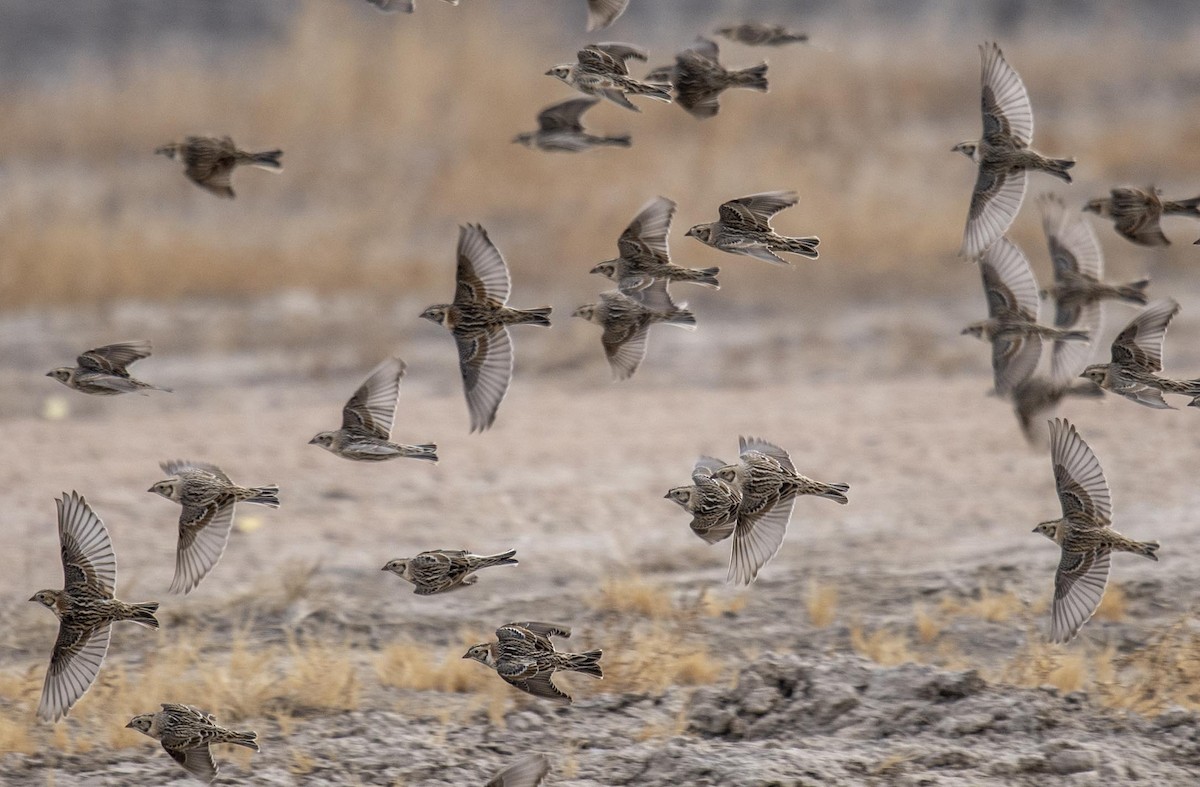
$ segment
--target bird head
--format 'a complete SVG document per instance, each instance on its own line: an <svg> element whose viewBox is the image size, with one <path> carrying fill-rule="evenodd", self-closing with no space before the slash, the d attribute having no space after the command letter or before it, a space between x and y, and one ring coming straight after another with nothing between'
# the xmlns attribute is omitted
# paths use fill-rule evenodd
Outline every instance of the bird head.
<svg viewBox="0 0 1200 787"><path fill-rule="evenodd" d="M588 273L601 275L609 279L615 280L617 271L617 265L616 260L608 260L595 265Z"/></svg>
<svg viewBox="0 0 1200 787"><path fill-rule="evenodd" d="M690 510L691 503L696 491L696 487L692 486L683 486L673 488L667 492L664 498L669 499L686 509Z"/></svg>
<svg viewBox="0 0 1200 787"><path fill-rule="evenodd" d="M1089 366L1082 372L1080 376L1096 384L1102 386L1106 379L1107 375L1107 366L1104 364L1094 364Z"/></svg>
<svg viewBox="0 0 1200 787"><path fill-rule="evenodd" d="M978 161L978 142L968 141L970 142L961 142L953 147L952 151L961 153L973 161Z"/></svg>
<svg viewBox="0 0 1200 787"><path fill-rule="evenodd" d="M1061 520L1053 520L1040 523L1034 528L1032 532L1041 534L1052 540L1057 541L1057 536L1058 530Z"/></svg>
<svg viewBox="0 0 1200 787"><path fill-rule="evenodd" d="M565 64L561 65L558 65L548 70L545 75L557 78L565 82L568 80L573 70L573 66L570 64Z"/></svg>
<svg viewBox="0 0 1200 787"><path fill-rule="evenodd" d="M52 590L40 590L31 597L29 601L38 603L52 610L56 609L57 602L60 595L58 591Z"/></svg>
<svg viewBox="0 0 1200 787"><path fill-rule="evenodd" d="M702 224L693 226L686 232L686 236L693 237L706 244L710 244L712 235L712 224Z"/></svg>
<svg viewBox="0 0 1200 787"><path fill-rule="evenodd" d="M435 305L427 308L421 313L420 317L426 319L443 326L446 324L447 314L447 307L443 305Z"/></svg>
<svg viewBox="0 0 1200 787"><path fill-rule="evenodd" d="M572 315L574 317L579 317L589 321L593 321L595 316L596 304L586 304L575 309Z"/></svg>
<svg viewBox="0 0 1200 787"><path fill-rule="evenodd" d="M149 735L153 722L153 714L141 714L132 718L125 728L136 730L144 734Z"/></svg>
<svg viewBox="0 0 1200 787"><path fill-rule="evenodd" d="M737 465L727 465L715 471L712 475L713 478L734 486L738 485L739 479L739 469Z"/></svg>
<svg viewBox="0 0 1200 787"><path fill-rule="evenodd" d="M146 491L158 494L170 500L178 501L180 491L181 483L179 479L170 479L156 482Z"/></svg>
<svg viewBox="0 0 1200 787"><path fill-rule="evenodd" d="M69 367L58 367L46 373L46 376L56 379L64 384L68 384L72 375L73 369Z"/></svg>
<svg viewBox="0 0 1200 787"><path fill-rule="evenodd" d="M308 445L318 445L331 451L334 439L334 432L326 431L317 434L309 441Z"/></svg>
<svg viewBox="0 0 1200 787"><path fill-rule="evenodd" d="M489 644L485 643L475 645L468 649L462 658L475 660L488 666L492 666L491 649Z"/></svg>
<svg viewBox="0 0 1200 787"><path fill-rule="evenodd" d="M407 570L408 563L408 559L394 559L385 564L381 570L388 571L402 577L404 576Z"/></svg>

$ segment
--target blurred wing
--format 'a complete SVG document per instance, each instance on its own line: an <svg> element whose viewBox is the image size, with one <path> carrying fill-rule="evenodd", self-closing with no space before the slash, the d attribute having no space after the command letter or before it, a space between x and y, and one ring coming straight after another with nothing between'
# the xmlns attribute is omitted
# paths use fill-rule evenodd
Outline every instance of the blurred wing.
<svg viewBox="0 0 1200 787"><path fill-rule="evenodd" d="M1099 462L1094 453L1078 434L1074 426L1064 419L1054 419L1050 425L1051 456L1057 490L1064 516L1077 523L1089 523L1102 527L1110 524L1112 511L1110 493Z"/></svg>
<svg viewBox="0 0 1200 787"><path fill-rule="evenodd" d="M990 317L995 318L1018 316L1030 322L1037 322L1039 307L1038 287L1028 260L1017 246L1005 238L1000 238L986 251L980 260L980 264Z"/></svg>
<svg viewBox="0 0 1200 787"><path fill-rule="evenodd" d="M1166 246L1171 244L1161 228L1159 214L1151 212L1142 207L1138 209L1122 211L1114 217L1114 226L1119 233L1131 240L1142 245L1151 246Z"/></svg>
<svg viewBox="0 0 1200 787"><path fill-rule="evenodd" d="M747 238L732 240L722 240L718 248L733 253L738 253L758 259L776 265L791 266L791 263L781 258L763 244Z"/></svg>
<svg viewBox="0 0 1200 787"><path fill-rule="evenodd" d="M471 336L455 336L460 358L460 370L463 380L465 394L471 418L471 432L487 430L493 424L498 407L505 396L511 380L513 367L513 356L511 342L507 329L502 327L490 333Z"/></svg>
<svg viewBox="0 0 1200 787"><path fill-rule="evenodd" d="M52 654L37 712L38 718L51 723L65 716L70 708L90 687L97 676L106 654L110 638L110 624L106 622L90 631L82 631L60 624L59 633Z"/></svg>
<svg viewBox="0 0 1200 787"><path fill-rule="evenodd" d="M521 758L498 773L488 783L484 787L537 787L548 774L550 767L548 759L542 754L530 754Z"/></svg>
<svg viewBox="0 0 1200 787"><path fill-rule="evenodd" d="M595 98L577 98L554 104L542 110L536 118L541 132L567 131L580 133L584 131L581 120L582 114L600 101Z"/></svg>
<svg viewBox="0 0 1200 787"><path fill-rule="evenodd" d="M716 42L706 37L698 37L693 45L689 47L689 51L714 63L719 63L719 47Z"/></svg>
<svg viewBox="0 0 1200 787"><path fill-rule="evenodd" d="M95 598L114 598L116 563L110 537L100 518L93 511L82 496L72 492L69 496L65 494L56 501L58 512L58 526L64 575L64 590L72 595L88 595Z"/></svg>
<svg viewBox="0 0 1200 787"><path fill-rule="evenodd" d="M1139 404L1155 409L1174 409L1171 405L1167 404L1160 390L1140 384L1123 387L1119 393L1126 398Z"/></svg>
<svg viewBox="0 0 1200 787"><path fill-rule="evenodd" d="M235 194L231 187L231 176L233 169L233 165L229 163L217 165L211 168L206 166L202 167L193 166L186 169L185 174L197 185L218 196L229 199L233 199Z"/></svg>
<svg viewBox="0 0 1200 787"><path fill-rule="evenodd" d="M505 262L481 225L474 224L461 227L457 252L457 265L455 303L477 303L490 300L502 305L507 302L511 287L510 277Z"/></svg>
<svg viewBox="0 0 1200 787"><path fill-rule="evenodd" d="M749 585L754 581L759 571L781 547L794 504L795 494L790 494L785 497L773 500L753 514L740 515L734 532L731 558L726 582L742 585Z"/></svg>
<svg viewBox="0 0 1200 787"><path fill-rule="evenodd" d="M1112 363L1150 373L1156 373L1162 370L1163 343L1169 322L1179 310L1180 306L1174 299L1167 298L1151 303L1125 327L1113 342L1111 352Z"/></svg>
<svg viewBox="0 0 1200 787"><path fill-rule="evenodd" d="M619 17L623 14L629 4L629 0L587 0L588 6L588 21L587 30L590 32L608 27Z"/></svg>
<svg viewBox="0 0 1200 787"><path fill-rule="evenodd" d="M164 743L163 748L173 759L187 771L206 783L211 783L216 777L218 769L212 755L210 746L205 744L197 748L181 749L172 748Z"/></svg>
<svg viewBox="0 0 1200 787"><path fill-rule="evenodd" d="M187 460L173 460L160 463L160 468L169 475L176 476L183 472L190 471L199 471L208 473L218 478L228 484L232 484L231 478L218 467L212 464Z"/></svg>
<svg viewBox="0 0 1200 787"><path fill-rule="evenodd" d="M1099 242L1090 224L1082 219L1080 214L1067 212L1061 199L1055 195L1047 193L1040 196L1039 201L1043 219L1043 227L1047 240L1056 280L1061 280L1065 274L1074 273L1098 280L1102 277L1103 263Z"/></svg>
<svg viewBox="0 0 1200 787"><path fill-rule="evenodd" d="M978 257L1008 230L1019 211L1025 190L1026 178L1025 170L1002 172L989 171L980 167L970 203L961 253L970 258Z"/></svg>
<svg viewBox="0 0 1200 787"><path fill-rule="evenodd" d="M982 65L982 110L984 139L1016 140L1023 148L1031 143L1033 132L1033 121L1031 104L1025 86L1016 71L1006 63L998 44L981 45Z"/></svg>
<svg viewBox="0 0 1200 787"><path fill-rule="evenodd" d="M701 456L697 460L694 466L692 476L695 481L697 477L706 478L711 478L715 472L728 464L720 459L708 456Z"/></svg>
<svg viewBox="0 0 1200 787"><path fill-rule="evenodd" d="M739 436L739 455L744 457L749 452L757 452L769 456L790 472L795 473L795 468L788 452L779 446L756 437L747 437Z"/></svg>
<svg viewBox="0 0 1200 787"><path fill-rule="evenodd" d="M187 593L194 589L218 562L226 547L232 525L235 505L233 498L228 498L225 502L209 508L199 520L189 525L180 527L177 550L175 574L170 589L172 593Z"/></svg>
<svg viewBox="0 0 1200 787"><path fill-rule="evenodd" d="M649 324L638 321L622 321L621 323L611 322L606 325L601 338L608 362L616 379L623 380L630 378L636 371L646 355L649 329Z"/></svg>
<svg viewBox="0 0 1200 787"><path fill-rule="evenodd" d="M511 623L501 628L516 627L532 633L540 637L545 638L552 636L567 638L571 636L571 628L563 625L542 622L530 621ZM502 638L499 631L497 633L499 638Z"/></svg>
<svg viewBox="0 0 1200 787"><path fill-rule="evenodd" d="M1092 340L1086 341L1073 341L1055 340L1052 347L1051 362L1051 376L1057 383L1066 384L1078 378L1090 358L1092 350ZM1087 331L1090 337L1100 335L1101 312L1099 304L1093 301L1072 309L1073 321L1064 325L1082 331ZM1061 317L1061 307L1058 313Z"/></svg>
<svg viewBox="0 0 1200 787"><path fill-rule="evenodd" d="M1002 396L1006 395L1022 382L1029 378L1036 368L1041 354L1041 338L1035 335L1008 335L992 339L992 360L995 390Z"/></svg>
<svg viewBox="0 0 1200 787"><path fill-rule="evenodd" d="M77 365L81 368L110 373L117 373L124 372L126 366L138 360L151 356L151 345L149 341L139 340L108 345L86 351L77 358Z"/></svg>
<svg viewBox="0 0 1200 787"><path fill-rule="evenodd" d="M644 205L619 238L618 245L620 256L628 261L651 258L663 263L669 262L668 236L676 205L673 201L664 197L657 197Z"/></svg>
<svg viewBox="0 0 1200 787"><path fill-rule="evenodd" d="M519 671L510 672L504 668L511 665L507 660L502 660L497 663L497 673L511 685L534 696L567 704L571 703L571 697L558 689L551 680L554 671L533 672L522 665L511 664L512 668Z"/></svg>
<svg viewBox="0 0 1200 787"><path fill-rule="evenodd" d="M1050 641L1063 644L1072 639L1083 625L1093 616L1101 601L1107 581L1110 567L1110 552L1106 547L1086 553L1063 552L1055 577L1055 591L1052 606Z"/></svg>
<svg viewBox="0 0 1200 787"><path fill-rule="evenodd" d="M343 408L342 428L360 430L385 440L390 437L398 400L400 381L404 375L406 366L401 359L395 357L384 360L376 367Z"/></svg>
<svg viewBox="0 0 1200 787"><path fill-rule="evenodd" d="M754 194L728 201L720 206L719 215L721 223L738 228L760 231L770 231L769 219L783 209L794 206L798 201L798 195L792 191L778 191Z"/></svg>

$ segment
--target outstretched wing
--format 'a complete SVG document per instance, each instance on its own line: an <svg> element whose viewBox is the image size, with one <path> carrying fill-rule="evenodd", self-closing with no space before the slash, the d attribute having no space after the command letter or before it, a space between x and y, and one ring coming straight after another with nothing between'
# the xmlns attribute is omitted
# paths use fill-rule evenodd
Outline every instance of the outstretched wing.
<svg viewBox="0 0 1200 787"><path fill-rule="evenodd" d="M189 593L214 568L226 548L233 520L235 505L234 499L230 497L205 509L185 507L182 512L178 538L175 573L170 589L172 593ZM182 520L184 516L194 517L198 512L199 517L185 525Z"/></svg>
<svg viewBox="0 0 1200 787"><path fill-rule="evenodd" d="M1108 578L1110 565L1110 551L1105 547L1084 553L1062 551L1060 563L1056 571L1050 637L1051 642L1064 643L1072 639L1083 625L1093 616L1101 601Z"/></svg>
<svg viewBox="0 0 1200 787"><path fill-rule="evenodd" d="M721 223L731 227L760 232L767 232L771 230L769 220L777 213L796 204L799 196L793 191L776 191L749 195L728 201L720 206L719 215Z"/></svg>
<svg viewBox="0 0 1200 787"><path fill-rule="evenodd" d="M58 511L58 526L64 575L64 590L72 596L86 595L95 598L111 599L114 595L116 571L116 561L110 537L103 523L90 507L84 498L74 491L55 500Z"/></svg>
<svg viewBox="0 0 1200 787"><path fill-rule="evenodd" d="M456 290L454 304L478 303L490 300L498 304L506 303L510 293L511 283L507 267L499 251L490 240L486 231L480 224L470 224L460 228L457 256Z"/></svg>
<svg viewBox="0 0 1200 787"><path fill-rule="evenodd" d="M587 0L588 6L588 23L587 28L588 32L608 27L619 17L623 14L629 4L629 0Z"/></svg>
<svg viewBox="0 0 1200 787"><path fill-rule="evenodd" d="M78 366L85 369L113 374L125 374L128 365L138 360L151 356L151 345L149 341L138 340L127 342L117 343L96 348L87 351L77 357L76 361Z"/></svg>
<svg viewBox="0 0 1200 787"><path fill-rule="evenodd" d="M629 76L627 60L631 59L646 61L646 52L632 45L614 42L590 44L577 52L577 60L585 69L624 76Z"/></svg>
<svg viewBox="0 0 1200 787"><path fill-rule="evenodd" d="M1032 109L1027 91L1020 77L1006 61L998 45L990 42L981 46L981 64L983 135L985 140L1008 144L1014 139L1021 147L1026 147L1032 142L1033 128Z"/></svg>
<svg viewBox="0 0 1200 787"><path fill-rule="evenodd" d="M659 196L647 202L623 232L618 241L618 247L621 258L632 261L651 259L664 264L669 262L668 236L676 205L672 200Z"/></svg>
<svg viewBox="0 0 1200 787"><path fill-rule="evenodd" d="M513 367L513 356L511 342L507 329L501 327L489 333L480 333L469 336L454 335L460 358L460 370L464 385L464 391L471 418L471 431L484 431L493 424L498 407L505 396L511 380Z"/></svg>
<svg viewBox="0 0 1200 787"><path fill-rule="evenodd" d="M757 437L739 436L739 455L743 456L749 452L757 452L769 456L790 472L795 473L794 465L787 451L779 446Z"/></svg>
<svg viewBox="0 0 1200 787"><path fill-rule="evenodd" d="M53 650L37 712L38 718L47 722L54 722L65 716L74 703L88 690L96 678L105 657L110 639L110 624L106 622L94 628L84 628L65 622L60 624L58 636Z"/></svg>
<svg viewBox="0 0 1200 787"><path fill-rule="evenodd" d="M997 319L1015 317L1031 322L1037 322L1039 308L1038 287L1028 260L1017 246L1005 238L1000 238L987 251L979 261L990 317Z"/></svg>
<svg viewBox="0 0 1200 787"><path fill-rule="evenodd" d="M1111 363L1149 373L1156 373L1162 370L1162 353L1166 330L1170 321L1181 308L1174 299L1166 298L1151 303L1126 326L1113 342L1111 350Z"/></svg>
<svg viewBox="0 0 1200 787"><path fill-rule="evenodd" d="M1075 525L1091 525L1103 527L1111 523L1111 499L1109 489L1099 462L1094 453L1078 434L1074 426L1064 419L1056 418L1050 424L1051 457L1056 486L1064 517L1070 518Z"/></svg>
<svg viewBox="0 0 1200 787"><path fill-rule="evenodd" d="M505 768L488 781L485 787L537 787L548 774L550 767L548 759L542 754L530 754L519 759Z"/></svg>
<svg viewBox="0 0 1200 787"><path fill-rule="evenodd" d="M782 545L795 501L795 493L790 493L782 497L774 497L757 511L747 514L739 514L733 537L733 543L727 581L740 585L749 585L754 581L759 571L776 553Z"/></svg>
<svg viewBox="0 0 1200 787"><path fill-rule="evenodd" d="M160 463L160 468L169 475L177 476L186 471L199 471L211 474L229 485L233 483L227 474L214 464L187 460L172 460Z"/></svg>
<svg viewBox="0 0 1200 787"><path fill-rule="evenodd" d="M580 133L584 131L580 117L600 100L595 98L576 98L554 104L545 108L538 114L537 121L541 132L553 132L566 131Z"/></svg>
<svg viewBox="0 0 1200 787"><path fill-rule="evenodd" d="M343 411L342 428L359 430L385 440L390 437L398 400L400 381L405 374L406 364L397 356L385 360L376 367L345 405Z"/></svg>
<svg viewBox="0 0 1200 787"><path fill-rule="evenodd" d="M213 758L210 745L205 744L197 748L180 749L169 746L164 741L163 748L172 758L187 771L206 783L211 783L217 776L218 768Z"/></svg>
<svg viewBox="0 0 1200 787"><path fill-rule="evenodd" d="M1103 260L1098 240L1090 224L1082 219L1080 213L1067 211L1061 198L1054 194L1046 193L1039 196L1038 203L1042 213L1044 232L1046 236L1053 267L1055 279L1060 282L1066 275L1077 274L1095 280L1102 278Z"/></svg>

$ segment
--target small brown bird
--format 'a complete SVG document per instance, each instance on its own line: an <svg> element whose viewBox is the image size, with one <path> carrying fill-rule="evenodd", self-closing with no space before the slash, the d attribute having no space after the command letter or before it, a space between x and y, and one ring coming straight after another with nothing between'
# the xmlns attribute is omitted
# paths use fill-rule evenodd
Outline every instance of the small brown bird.
<svg viewBox="0 0 1200 787"><path fill-rule="evenodd" d="M368 0L366 1L381 11L389 13L399 11L406 13L413 13L415 9L415 0ZM453 6L457 6L460 0L442 0Z"/></svg>
<svg viewBox="0 0 1200 787"><path fill-rule="evenodd" d="M727 26L716 29L715 33L736 42L750 46L777 46L793 43L802 43L808 41L808 35L790 31L781 25L751 22Z"/></svg>
<svg viewBox="0 0 1200 787"><path fill-rule="evenodd" d="M486 430L492 426L499 406L507 393L513 370L513 352L507 326L525 324L550 327L551 307L520 311L506 306L511 290L511 279L503 258L481 225L468 225L460 228L457 252L456 290L452 303L429 306L420 316L445 327L455 337L466 399L471 419L471 432Z"/></svg>
<svg viewBox="0 0 1200 787"><path fill-rule="evenodd" d="M729 253L749 256L778 265L791 265L774 252L790 253L813 259L819 258L817 247L820 242L819 237L790 237L778 235L770 225L771 216L798 203L798 194L790 191L776 191L749 195L728 201L719 207L719 221L694 226L685 234L705 244Z"/></svg>
<svg viewBox="0 0 1200 787"><path fill-rule="evenodd" d="M337 456L356 461L383 461L401 457L418 458L436 463L438 459L435 444L405 445L391 442L390 437L398 401L400 382L407 366L400 358L392 357L381 362L371 373L343 408L342 426L338 430L318 433L309 443L321 446Z"/></svg>
<svg viewBox="0 0 1200 787"><path fill-rule="evenodd" d="M255 153L239 150L229 136L220 138L197 136L188 136L181 142L174 142L157 148L155 153L184 163L186 176L199 186L218 196L233 200L235 196L230 180L236 166L245 165L277 173L282 171L280 160L283 150L274 150Z"/></svg>
<svg viewBox="0 0 1200 787"><path fill-rule="evenodd" d="M550 769L549 761L544 754L531 754L521 757L498 773L486 783L485 787L536 787L544 780Z"/></svg>
<svg viewBox="0 0 1200 787"><path fill-rule="evenodd" d="M492 668L508 683L518 689L537 697L570 704L573 700L550 680L556 671L580 672L599 679L603 677L600 661L603 652L598 649L579 654L555 651L550 636L570 637L571 631L568 627L553 624L533 622L505 624L496 630L497 642L479 644L471 647L462 658L475 660Z"/></svg>
<svg viewBox="0 0 1200 787"><path fill-rule="evenodd" d="M159 606L157 602L128 604L115 598L116 560L109 535L103 523L81 496L73 492L56 500L64 580L63 590L41 590L29 599L50 609L60 620L59 632L53 649L37 711L38 718L47 723L63 718L95 681L108 649L111 623L128 620L153 629L160 628L154 614Z"/></svg>
<svg viewBox="0 0 1200 787"><path fill-rule="evenodd" d="M1104 396L1104 390L1090 380L1061 381L1033 374L1014 387L1011 393L1011 398L1016 416L1023 433L1029 443L1035 445L1045 438L1044 428L1039 432L1039 425L1044 426L1046 420L1039 421L1039 416L1053 410L1066 397L1091 398L1100 398Z"/></svg>
<svg viewBox="0 0 1200 787"><path fill-rule="evenodd" d="M1160 219L1166 215L1178 215L1200 218L1200 197L1177 201L1162 200L1158 189L1152 185L1144 189L1133 187L1113 188L1108 198L1099 198L1088 201L1083 209L1113 221L1116 231L1135 244L1154 247L1171 245L1161 228Z"/></svg>
<svg viewBox="0 0 1200 787"><path fill-rule="evenodd" d="M646 288L625 293L615 290L601 293L599 302L578 307L572 315L603 327L601 340L615 380L629 379L638 369L646 354L649 328L656 323L672 324L694 331L696 323L695 315L685 308L686 304L676 305L668 293L666 279L656 279Z"/></svg>
<svg viewBox="0 0 1200 787"><path fill-rule="evenodd" d="M992 361L996 392L1002 396L1009 394L1013 388L1032 374L1041 355L1041 338L1086 342L1090 337L1086 332L1065 330L1043 326L1037 323L1039 302L1037 285L1027 258L1017 247L1005 238L1001 238L987 249L979 261L989 314L988 319L971 324L962 330L962 335L971 334L992 345Z"/></svg>
<svg viewBox="0 0 1200 787"><path fill-rule="evenodd" d="M577 63L558 65L547 71L546 75L555 77L584 94L603 98L632 111L641 111L626 95L641 96L670 103L672 99L669 91L660 85L650 84L633 79L629 74L627 63L629 59L646 61L646 53L633 45L612 42L592 44L585 47L577 52Z"/></svg>
<svg viewBox="0 0 1200 787"><path fill-rule="evenodd" d="M587 0L588 12L588 18L587 31L590 32L608 27L616 21L625 11L629 4L630 0Z"/></svg>
<svg viewBox="0 0 1200 787"><path fill-rule="evenodd" d="M978 174L971 199L961 253L970 258L978 257L1006 232L1019 211L1024 196L1027 170L1043 171L1070 183L1068 171L1075 163L1073 159L1048 158L1030 148L1033 131L1033 114L1027 90L1015 70L1007 64L999 47L995 43L981 46L982 66L982 107L983 133L980 140L960 143L952 149L964 154L978 165Z"/></svg>
<svg viewBox="0 0 1200 787"><path fill-rule="evenodd" d="M690 525L692 531L707 543L712 544L725 539L734 533L742 497L740 489L725 481L714 477L715 473L728 465L724 460L703 456L697 460L692 473L693 485L671 488L664 497L673 501L693 515Z"/></svg>
<svg viewBox="0 0 1200 787"><path fill-rule="evenodd" d="M1178 302L1168 298L1151 303L1125 327L1112 343L1110 364L1094 364L1086 368L1081 375L1104 389L1151 408L1158 409L1174 409L1163 399L1163 392L1193 397L1188 406L1200 407L1200 379L1177 380L1160 376L1163 366L1163 345L1168 324L1180 308Z"/></svg>
<svg viewBox="0 0 1200 787"><path fill-rule="evenodd" d="M755 580L759 571L779 550L783 541L797 495L815 495L846 505L849 485L841 483L824 483L798 474L787 451L776 445L755 437L739 437L739 462L717 469L712 476L736 488L741 495L727 581L746 586Z"/></svg>
<svg viewBox="0 0 1200 787"><path fill-rule="evenodd" d="M1061 547L1062 555L1056 573L1050 633L1050 641L1064 643L1072 639L1098 608L1108 579L1111 551L1131 552L1157 561L1158 541L1136 542L1111 529L1112 506L1109 489L1096 455L1066 420L1056 419L1050 423L1052 466L1063 515L1060 519L1040 523L1033 531L1045 535Z"/></svg>
<svg viewBox="0 0 1200 787"><path fill-rule="evenodd" d="M676 103L691 115L700 119L710 119L720 111L719 96L725 89L736 87L756 90L764 93L768 91L767 64L761 63L753 67L736 71L727 70L719 61L719 46L711 39L700 37L691 47L677 54L674 66L655 69L645 80L650 83L666 82L674 86Z"/></svg>
<svg viewBox="0 0 1200 787"><path fill-rule="evenodd" d="M135 391L144 393L149 390L171 392L171 389L150 384L131 377L126 366L151 355L151 342L139 340L108 345L89 350L77 357L75 367L60 367L47 372L46 376L55 378L71 389L93 395L116 395Z"/></svg>
<svg viewBox="0 0 1200 787"><path fill-rule="evenodd" d="M161 742L164 749L180 766L202 782L210 783L218 776L219 769L212 756L211 748L212 744L234 744L259 752L257 733L252 731L240 732L219 726L212 714L206 714L194 707L173 703L162 703L160 712L134 716L126 726Z"/></svg>
<svg viewBox="0 0 1200 787"><path fill-rule="evenodd" d="M492 566L517 565L514 549L503 553L484 556L471 554L462 550L433 550L419 553L414 558L394 559L381 568L398 576L414 585L414 595L431 595L474 585L479 579L473 573Z"/></svg>
<svg viewBox="0 0 1200 787"><path fill-rule="evenodd" d="M613 136L597 136L587 133L580 119L585 112L600 101L596 98L577 98L557 103L543 109L537 117L539 127L537 131L518 134L512 141L528 147L550 152L578 152L602 146L631 147L631 138L628 134Z"/></svg>
<svg viewBox="0 0 1200 787"><path fill-rule="evenodd" d="M618 284L618 288L627 294L650 286L655 279L679 282L688 282L719 289L717 277L720 268L690 269L671 264L668 237L677 203L664 197L658 197L646 203L618 239L619 257L596 264L589 273L602 275Z"/></svg>
<svg viewBox="0 0 1200 787"><path fill-rule="evenodd" d="M278 508L280 504L277 485L249 488L238 486L217 466L200 462L176 460L159 464L162 470L173 477L156 483L147 490L181 505L175 575L170 589L172 593L189 593L213 569L225 550L233 521L235 504L242 501Z"/></svg>

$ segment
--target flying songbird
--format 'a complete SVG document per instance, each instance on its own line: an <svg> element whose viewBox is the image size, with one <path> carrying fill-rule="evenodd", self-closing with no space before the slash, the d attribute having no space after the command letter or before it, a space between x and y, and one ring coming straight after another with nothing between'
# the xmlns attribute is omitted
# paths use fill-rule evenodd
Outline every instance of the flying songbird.
<svg viewBox="0 0 1200 787"><path fill-rule="evenodd" d="M461 226L457 250L456 290L452 303L434 305L425 309L420 316L445 327L454 336L458 351L465 394L470 415L472 432L486 430L493 425L499 405L507 393L513 371L513 351L507 326L527 324L549 327L550 306L524 311L506 306L511 290L511 279L503 258L481 225Z"/></svg>
<svg viewBox="0 0 1200 787"><path fill-rule="evenodd" d="M658 278L674 282L688 282L719 289L717 277L720 268L690 269L671 264L668 237L677 203L664 197L657 197L647 202L623 232L617 242L619 254L616 258L599 263L591 269L590 273L602 275L617 283L619 289L626 293L647 288Z"/></svg>
<svg viewBox="0 0 1200 787"><path fill-rule="evenodd" d="M552 676L557 671L579 672L598 679L603 677L600 661L603 652L598 649L578 654L557 651L550 640L550 636L570 637L571 631L568 627L548 623L523 622L504 625L496 630L497 642L473 645L462 658L475 660L495 670L499 676L515 688L539 698L570 704L573 699L553 683Z"/></svg>
<svg viewBox="0 0 1200 787"><path fill-rule="evenodd" d="M484 568L518 564L513 550L493 555L474 555L462 550L434 550L419 553L416 557L393 559L383 566L382 570L391 572L414 585L414 595L431 595L470 586L479 581L474 573Z"/></svg>
<svg viewBox="0 0 1200 787"><path fill-rule="evenodd" d="M718 221L694 226L687 231L686 235L721 251L748 256L778 265L791 265L775 252L794 254L812 259L818 259L817 247L821 240L817 237L790 237L778 235L769 223L773 215L798 203L798 194L790 191L775 191L754 194L731 200L720 205Z"/></svg>
<svg viewBox="0 0 1200 787"><path fill-rule="evenodd" d="M650 84L633 79L629 74L627 63L629 59L646 61L645 51L628 44L616 43L589 44L577 52L577 63L558 65L547 71L546 75L555 77L586 95L601 97L632 111L641 110L628 99L628 95L640 96L671 103L670 91L660 85Z"/></svg>
<svg viewBox="0 0 1200 787"><path fill-rule="evenodd" d="M154 713L136 715L125 727L136 730L160 742L164 750L185 770L200 781L212 783L220 771L212 755L211 746L215 744L230 744L242 746L256 752L260 750L257 740L257 733L252 731L240 732L219 726L214 716L203 712L194 707L173 703L160 703L161 710Z"/></svg>
<svg viewBox="0 0 1200 787"><path fill-rule="evenodd" d="M154 152L185 164L185 175L197 185L220 197L231 199L235 197L231 184L231 177L235 168L239 166L248 166L276 173L282 172L281 158L283 150L274 150L254 153L239 150L229 136L220 138L197 136L188 136L181 142L172 142L158 148Z"/></svg>
<svg viewBox="0 0 1200 787"><path fill-rule="evenodd" d="M686 304L676 305L667 291L667 279L656 279L647 287L626 293L616 290L601 293L599 302L579 306L572 315L603 327L601 340L615 380L629 379L637 370L645 357L650 327L657 323L666 323L694 330L696 323L694 314L685 308Z"/></svg>
<svg viewBox="0 0 1200 787"><path fill-rule="evenodd" d="M149 341L139 340L108 345L88 350L76 358L76 367L60 367L47 372L46 376L55 378L67 387L87 394L104 396L122 394L136 391L144 394L151 389L171 393L171 389L150 384L132 377L127 368L130 364L151 356L151 345Z"/></svg>
<svg viewBox="0 0 1200 787"><path fill-rule="evenodd" d="M585 112L599 102L598 98L585 97L567 100L546 107L537 115L538 130L519 134L511 141L539 150L551 152L578 152L598 147L608 146L629 148L631 144L631 137L627 134L612 136L598 136L587 133L582 124L581 118Z"/></svg>
<svg viewBox="0 0 1200 787"><path fill-rule="evenodd" d="M709 38L699 37L692 46L677 54L676 61L672 66L660 67L646 77L647 82L667 83L673 86L676 103L691 115L700 119L712 118L720 111L719 97L724 90L734 87L751 89L763 92L768 92L767 63L762 63L742 70L730 71L719 63L719 46Z"/></svg>
<svg viewBox="0 0 1200 787"><path fill-rule="evenodd" d="M808 41L808 35L801 33L790 31L782 25L750 22L740 24L724 26L715 30L716 35L721 35L730 40L749 46L779 46L791 43L802 43Z"/></svg>
<svg viewBox="0 0 1200 787"><path fill-rule="evenodd" d="M1033 134L1033 114L1027 90L1015 70L1007 64L998 45L993 43L980 46L982 61L982 105L983 133L979 140L959 143L953 150L964 154L978 165L978 173L971 199L961 253L968 258L978 257L1008 230L1020 208L1024 196L1027 170L1043 171L1070 183L1068 171L1075 163L1073 159L1048 158L1030 148Z"/></svg>
<svg viewBox="0 0 1200 787"><path fill-rule="evenodd" d="M1178 201L1162 200L1158 189L1152 185L1146 188L1124 187L1111 189L1109 197L1089 200L1082 210L1094 213L1113 222L1115 230L1121 235L1135 244L1153 247L1168 246L1170 242L1161 229L1160 221L1163 216L1176 215L1200 218L1200 197Z"/></svg>

